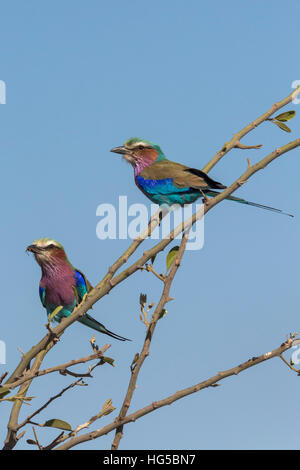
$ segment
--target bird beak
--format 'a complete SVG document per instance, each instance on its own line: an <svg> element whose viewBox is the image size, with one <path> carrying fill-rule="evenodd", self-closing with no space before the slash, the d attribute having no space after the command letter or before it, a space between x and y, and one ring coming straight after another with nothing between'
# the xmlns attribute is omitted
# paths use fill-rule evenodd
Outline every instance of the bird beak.
<svg viewBox="0 0 300 470"><path fill-rule="evenodd" d="M29 245L26 249L27 252L38 253L41 251L40 248L35 245Z"/></svg>
<svg viewBox="0 0 300 470"><path fill-rule="evenodd" d="M119 147L112 148L110 151L114 153L120 154L123 155L131 155L132 151L123 146L119 146Z"/></svg>

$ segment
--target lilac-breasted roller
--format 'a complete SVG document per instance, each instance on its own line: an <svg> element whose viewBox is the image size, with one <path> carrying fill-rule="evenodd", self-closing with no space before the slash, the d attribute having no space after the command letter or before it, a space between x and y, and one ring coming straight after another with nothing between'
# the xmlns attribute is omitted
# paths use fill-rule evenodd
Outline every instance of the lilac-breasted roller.
<svg viewBox="0 0 300 470"><path fill-rule="evenodd" d="M54 316L54 320L59 322L65 317L69 317L72 313L74 309L82 300L85 294L93 288L82 272L74 268L67 257L63 246L58 242L49 238L39 238L27 247L27 251L33 253L37 263L41 266L42 275L39 286L39 293L42 304L46 310L49 318L57 307L62 306L63 308ZM102 324L86 313L82 317L78 318L79 322L95 330L122 341L128 340L110 331Z"/></svg>
<svg viewBox="0 0 300 470"><path fill-rule="evenodd" d="M133 166L135 182L138 188L152 201L157 204L170 206L174 204L182 205L192 203L203 195L213 197L220 193L215 189L224 189L227 187L214 180L204 172L200 170L186 166L182 164L168 160L159 146L149 141L138 138L131 138L125 142L123 146L113 148L110 152L120 154ZM232 196L228 196L226 199L240 203L272 211L294 217L290 214L287 214L279 209L263 205Z"/></svg>

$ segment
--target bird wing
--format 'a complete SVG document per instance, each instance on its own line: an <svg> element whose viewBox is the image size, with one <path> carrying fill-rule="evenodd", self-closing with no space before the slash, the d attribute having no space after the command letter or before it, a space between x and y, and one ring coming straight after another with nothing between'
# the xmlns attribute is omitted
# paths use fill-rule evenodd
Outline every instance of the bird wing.
<svg viewBox="0 0 300 470"><path fill-rule="evenodd" d="M46 295L46 291L45 287L39 286L39 294L41 302L44 308L45 307L46 309L46 298L45 300Z"/></svg>
<svg viewBox="0 0 300 470"><path fill-rule="evenodd" d="M93 287L82 272L77 269L74 269L74 273L76 284L73 288L77 303L78 305L82 300L83 296L90 291ZM129 339L121 336L114 333L109 330L102 324L86 313L82 317L78 318L79 322L95 330L105 334L121 341L125 341Z"/></svg>
<svg viewBox="0 0 300 470"><path fill-rule="evenodd" d="M144 179L156 180L171 179L174 186L178 188L189 188L202 189L204 190L209 188L216 189L223 189L226 187L220 183L215 181L202 171L188 167L179 163L166 160L157 162L145 168L140 174Z"/></svg>
<svg viewBox="0 0 300 470"><path fill-rule="evenodd" d="M82 300L85 294L89 292L92 288L92 286L83 273L77 269L75 269L74 272L75 282L75 286L73 286L73 289L75 296L77 304L79 304Z"/></svg>

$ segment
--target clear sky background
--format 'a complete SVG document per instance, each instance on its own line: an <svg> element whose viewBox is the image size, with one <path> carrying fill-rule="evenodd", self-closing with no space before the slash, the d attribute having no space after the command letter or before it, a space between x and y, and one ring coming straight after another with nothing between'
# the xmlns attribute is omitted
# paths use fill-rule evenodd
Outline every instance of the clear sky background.
<svg viewBox="0 0 300 470"><path fill-rule="evenodd" d="M122 0L13 1L1 3L0 51L0 78L7 84L7 105L0 105L1 147L1 258L2 316L0 338L7 344L7 365L0 365L0 372L13 370L20 358L18 346L25 352L44 335L46 317L38 296L39 266L24 250L36 237L49 236L63 242L71 262L84 271L92 283L99 281L113 261L127 248L129 240L99 240L96 236L96 207L103 202L117 204L119 195L127 195L129 203L149 203L135 186L131 168L108 150L133 136L140 136L158 143L169 158L200 169L234 133L291 92L292 81L300 80L299 57L299 1L282 2L236 1ZM299 195L300 149L285 155L250 180L237 194L254 201L280 208L295 214L295 219L225 201L207 215L205 222L205 245L201 251L188 252L171 288L175 301L168 305L168 315L159 323L151 348L151 354L144 364L130 412L278 346L290 332L300 331L299 304L299 240L300 226ZM210 388L153 413L126 427L120 449L290 449L300 447L300 379L277 358L222 382L220 387ZM128 344L113 341L108 355L115 359L115 369L107 365L99 368L89 386L70 391L39 416L39 423L51 418L63 418L75 427L97 413L106 399L111 398L117 408L121 405L130 375L129 365L144 340L144 327L139 318L139 292L147 292L149 301L158 301L161 283L149 273L139 272L116 288L93 309L94 316L112 330L133 340ZM294 133L287 134L268 122L244 139L245 144L263 143L263 149L256 151L233 150L213 170L210 176L228 185L245 170L248 156L254 163L275 148L299 137L300 107L297 117L290 123ZM69 328L58 345L46 358L44 366L54 365L89 354L92 331L78 323ZM35 381L28 394L37 396L30 407L24 406L20 417L24 417L72 382L72 378L53 374ZM3 403L0 412L0 438L4 439L10 404ZM111 434L80 448L108 449L113 438ZM45 445L57 434L57 430L39 429L40 442ZM157 260L157 271L164 271L165 257L163 253ZM96 429L115 418L115 412L91 428ZM97 333L98 345L106 344L107 338ZM29 448L24 439L17 448ZM33 438L30 427L25 437Z"/></svg>

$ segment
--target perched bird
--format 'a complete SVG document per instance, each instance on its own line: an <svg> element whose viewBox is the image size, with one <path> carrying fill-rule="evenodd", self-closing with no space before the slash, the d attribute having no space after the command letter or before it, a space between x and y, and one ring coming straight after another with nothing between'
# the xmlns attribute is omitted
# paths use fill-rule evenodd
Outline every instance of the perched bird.
<svg viewBox="0 0 300 470"><path fill-rule="evenodd" d="M192 203L202 196L214 197L220 193L215 189L224 189L227 187L214 180L204 172L200 170L186 166L182 164L168 160L159 146L149 141L138 138L131 138L125 142L123 146L113 148L110 152L120 154L133 166L135 182L139 189L152 201L157 204L170 206L174 204L182 205ZM240 203L272 211L293 217L291 214L287 214L279 209L263 205L232 196L228 196L226 199Z"/></svg>
<svg viewBox="0 0 300 470"><path fill-rule="evenodd" d="M39 287L39 293L41 301L47 312L48 318L59 305L64 307L53 317L55 321L59 322L65 317L69 317L72 313L74 309L82 300L85 294L93 288L82 272L74 268L67 257L63 246L58 242L49 238L39 238L27 247L26 251L33 253L37 262L41 266L42 275ZM78 318L79 322L95 330L122 341L128 340L110 331L102 324L86 313L82 317Z"/></svg>

